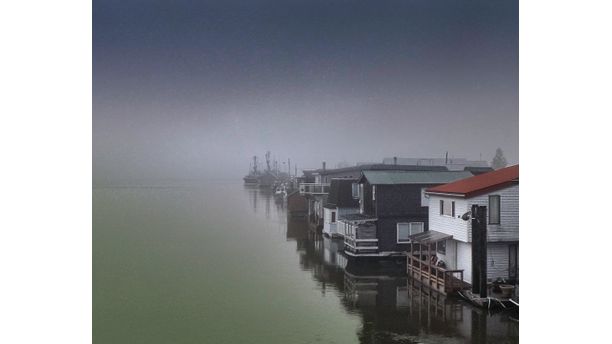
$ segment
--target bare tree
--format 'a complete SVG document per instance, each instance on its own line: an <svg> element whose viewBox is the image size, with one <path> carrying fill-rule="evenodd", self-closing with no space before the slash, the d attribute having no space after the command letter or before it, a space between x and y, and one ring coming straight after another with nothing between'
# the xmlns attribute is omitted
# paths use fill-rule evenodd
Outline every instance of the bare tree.
<svg viewBox="0 0 612 344"><path fill-rule="evenodd" d="M491 164L493 168L497 170L498 169L503 168L507 166L507 161L505 157L501 148L497 148L496 152Z"/></svg>

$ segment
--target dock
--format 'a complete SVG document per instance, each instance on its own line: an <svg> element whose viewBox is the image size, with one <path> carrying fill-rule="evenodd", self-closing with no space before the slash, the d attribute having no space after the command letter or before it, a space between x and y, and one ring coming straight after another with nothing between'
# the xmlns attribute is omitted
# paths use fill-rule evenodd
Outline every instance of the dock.
<svg viewBox="0 0 612 344"><path fill-rule="evenodd" d="M435 259L438 242L452 239L452 235L446 234L430 230L424 232L415 234L410 237L410 252L406 252L407 260L407 272L408 276L426 286L445 295L452 294L458 291L464 290L469 288L469 284L465 283L463 277L463 270L453 270L444 268L435 264Z"/></svg>

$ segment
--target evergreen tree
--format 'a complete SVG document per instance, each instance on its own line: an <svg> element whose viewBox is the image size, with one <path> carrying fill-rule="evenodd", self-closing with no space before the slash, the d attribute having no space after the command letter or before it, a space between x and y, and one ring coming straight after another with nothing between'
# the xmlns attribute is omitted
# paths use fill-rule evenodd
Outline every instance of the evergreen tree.
<svg viewBox="0 0 612 344"><path fill-rule="evenodd" d="M507 166L507 161L505 157L501 148L497 148L495 155L491 163L492 168L496 170L499 169L503 168Z"/></svg>

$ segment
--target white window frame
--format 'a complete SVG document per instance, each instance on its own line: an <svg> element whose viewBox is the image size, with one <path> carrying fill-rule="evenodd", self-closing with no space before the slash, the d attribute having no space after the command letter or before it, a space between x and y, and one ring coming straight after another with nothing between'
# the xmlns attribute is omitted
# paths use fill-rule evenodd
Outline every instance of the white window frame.
<svg viewBox="0 0 612 344"><path fill-rule="evenodd" d="M357 183L352 183L352 197L355 199L359 199L359 184Z"/></svg>
<svg viewBox="0 0 612 344"><path fill-rule="evenodd" d="M439 203L440 203L440 216L454 218L455 212L455 210L454 212L456 206L455 201L441 199ZM445 214L444 211L444 206L448 201L450 205L450 214Z"/></svg>
<svg viewBox="0 0 612 344"><path fill-rule="evenodd" d="M408 222L400 222L396 223L396 242L399 244L411 243L410 242L409 238L404 241L400 240L399 233L400 225L407 225L408 227L408 236L410 236L410 223Z"/></svg>
<svg viewBox="0 0 612 344"><path fill-rule="evenodd" d="M488 215L488 224L495 225L500 225L501 223L501 195L497 194L493 195L489 195L488 198ZM491 219L491 213L492 215L491 206L491 201L494 197L498 199L498 203L497 216L498 217L497 222L492 222Z"/></svg>
<svg viewBox="0 0 612 344"><path fill-rule="evenodd" d="M405 241L400 241L399 235L399 231L400 225L408 225L408 235L410 236L417 233L418 232L413 232L413 225L420 224L422 229L419 233L424 232L424 222L398 222L396 225L396 242L399 244L404 244L412 242L409 239Z"/></svg>
<svg viewBox="0 0 612 344"><path fill-rule="evenodd" d="M410 222L409 225L409 229L410 235L416 234L417 232L413 232L413 230L412 226L418 224L422 225L421 226L421 231L419 232L417 233L420 233L424 232L424 222Z"/></svg>
<svg viewBox="0 0 612 344"><path fill-rule="evenodd" d="M364 191L364 186L363 184L359 184L359 195L360 213L363 214L364 212L364 198L363 193L364 195L363 189Z"/></svg>

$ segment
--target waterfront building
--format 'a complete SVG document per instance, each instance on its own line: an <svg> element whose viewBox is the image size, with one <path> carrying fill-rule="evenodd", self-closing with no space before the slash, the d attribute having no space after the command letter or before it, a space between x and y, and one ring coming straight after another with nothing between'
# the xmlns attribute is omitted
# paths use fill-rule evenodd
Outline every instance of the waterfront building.
<svg viewBox="0 0 612 344"><path fill-rule="evenodd" d="M354 198L352 194L352 188L358 179L348 178L332 178L331 180L329 192L326 202L323 206L324 210L323 223L323 234L330 237L342 237L344 233L337 230L337 226L338 218L350 214L359 213L359 204L358 199Z"/></svg>
<svg viewBox="0 0 612 344"><path fill-rule="evenodd" d="M487 260L487 278L488 282L501 278L510 281L518 281L519 243L519 166L515 165L491 172L456 181L451 183L430 188L425 192L429 200L429 230L445 234L446 239L438 242L436 255L438 260L442 260L448 269L463 270L463 278L465 282L472 283L472 259L473 255L472 226L468 218L472 205L487 206L486 216L487 236L486 250Z"/></svg>
<svg viewBox="0 0 612 344"><path fill-rule="evenodd" d="M425 195L425 189L469 177L473 175L466 171L425 170L409 171L391 170L375 171L367 170L362 172L361 176L353 188L353 194L359 201L360 213L347 215L339 218L338 231L345 232L345 253L351 257L380 257L405 256L410 246L410 235L428 230L428 208L429 202Z"/></svg>

